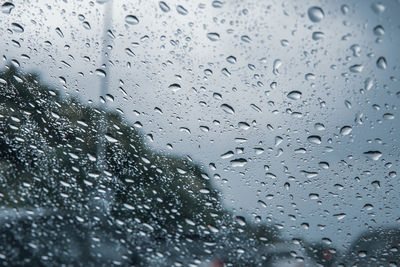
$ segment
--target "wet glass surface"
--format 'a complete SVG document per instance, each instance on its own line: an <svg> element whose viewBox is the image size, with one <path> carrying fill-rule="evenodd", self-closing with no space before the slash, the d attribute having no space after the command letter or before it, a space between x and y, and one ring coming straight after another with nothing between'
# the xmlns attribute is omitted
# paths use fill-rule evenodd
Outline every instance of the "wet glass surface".
<svg viewBox="0 0 400 267"><path fill-rule="evenodd" d="M66 1L2 1L1 6L0 121L0 263L4 265L48 266L58 265L187 266L399 266L400 233L399 123L400 2L396 0L376 1L130 1L121 0Z"/></svg>

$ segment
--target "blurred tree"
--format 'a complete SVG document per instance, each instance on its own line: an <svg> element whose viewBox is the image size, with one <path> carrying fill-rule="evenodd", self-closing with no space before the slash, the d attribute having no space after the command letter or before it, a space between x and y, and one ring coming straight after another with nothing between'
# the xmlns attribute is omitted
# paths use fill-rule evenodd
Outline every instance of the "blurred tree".
<svg viewBox="0 0 400 267"><path fill-rule="evenodd" d="M219 258L235 264L262 262L255 255L280 239L277 230L271 227L259 227L235 218L221 206L219 194L213 186L207 173L189 159L160 153L146 147L141 135L117 113L82 105L78 100L60 96L60 92L51 89L41 84L36 75L19 73L15 68L10 67L0 74L0 192L1 218L6 222L1 229L0 259L11 260L17 264L39 265L47 262L60 263L110 262L119 263L169 265L176 261L187 262L197 258ZM102 148L106 162L99 164L96 158L99 140L97 131L99 122L104 124L104 137L106 141Z"/></svg>

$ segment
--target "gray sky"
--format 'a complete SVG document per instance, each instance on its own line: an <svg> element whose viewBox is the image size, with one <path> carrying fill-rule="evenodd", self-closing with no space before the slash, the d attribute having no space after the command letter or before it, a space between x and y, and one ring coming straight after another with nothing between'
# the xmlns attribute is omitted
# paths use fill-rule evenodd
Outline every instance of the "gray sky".
<svg viewBox="0 0 400 267"><path fill-rule="evenodd" d="M345 246L359 233L373 227L398 225L400 192L398 171L399 167L399 94L398 71L400 36L400 4L393 0L382 1L382 7L371 1L255 1L227 1L219 8L218 1L166 1L170 10L163 13L158 1L120 1L114 1L112 26L108 41L108 87L115 100L107 104L110 109L120 108L129 121L142 123L141 131L155 138L148 144L166 152L189 155L208 170L214 182L224 192L224 201L239 215L260 216L262 221L277 224L286 236L306 237L315 240L327 237L339 246ZM1 64L16 58L23 70L39 72L45 82L68 94L79 96L85 102L91 100L98 104L100 83L105 79L96 74L96 69L102 69L104 6L100 1L41 1L16 4L10 14L0 13L3 56L7 57ZM312 6L322 7L324 17L318 22L312 22L307 13ZM369 151L379 151L383 154L375 161L363 153ZM234 167L230 161L236 159L245 159L248 163L241 167ZM321 136L321 144L311 143L308 136ZM286 96L293 91L302 92L298 100ZM353 65L361 65L363 70L359 73L350 70ZM324 130L316 130L315 123L324 124ZM377 62L380 57L385 57L386 69L382 69L383 61ZM341 131L344 126L351 126L352 132ZM235 112L222 108L224 103L233 108ZM220 156L230 151L234 152L230 158ZM13 23L18 23L25 29L22 33ZM381 181L378 189L373 181ZM216 170L208 168L214 162ZM309 223L309 229L304 229L304 223ZM175 88L172 84L180 84L180 89ZM172 144L172 151L166 144Z"/></svg>

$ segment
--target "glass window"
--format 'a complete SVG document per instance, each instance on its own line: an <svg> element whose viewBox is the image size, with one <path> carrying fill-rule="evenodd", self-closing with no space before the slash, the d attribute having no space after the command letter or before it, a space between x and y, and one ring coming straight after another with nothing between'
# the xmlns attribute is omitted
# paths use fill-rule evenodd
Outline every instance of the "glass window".
<svg viewBox="0 0 400 267"><path fill-rule="evenodd" d="M260 1L256 0L234 1L221 0L193 1L182 0L148 1L138 0L44 1L5 1L1 2L0 124L0 261L2 265L51 266L101 265L142 266L398 266L400 262L400 182L398 172L400 165L399 130L400 4L398 0L376 1Z"/></svg>

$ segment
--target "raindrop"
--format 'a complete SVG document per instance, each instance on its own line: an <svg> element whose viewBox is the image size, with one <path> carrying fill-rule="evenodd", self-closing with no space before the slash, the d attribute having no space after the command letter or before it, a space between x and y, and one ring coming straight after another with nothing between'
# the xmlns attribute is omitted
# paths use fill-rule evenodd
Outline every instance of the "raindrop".
<svg viewBox="0 0 400 267"><path fill-rule="evenodd" d="M218 0L214 0L212 3L212 6L215 8L222 8L223 4L224 3Z"/></svg>
<svg viewBox="0 0 400 267"><path fill-rule="evenodd" d="M14 32L19 33L23 33L24 31L24 29L20 24L16 23L11 23L12 28Z"/></svg>
<svg viewBox="0 0 400 267"><path fill-rule="evenodd" d="M179 14L182 15L187 15L188 13L188 12L183 6L179 5L178 5L176 9Z"/></svg>
<svg viewBox="0 0 400 267"><path fill-rule="evenodd" d="M302 95L303 94L299 91L294 90L287 94L287 96L289 99L296 100L300 99Z"/></svg>
<svg viewBox="0 0 400 267"><path fill-rule="evenodd" d="M347 108L350 109L352 108L352 105L350 101L346 100L345 99L344 103Z"/></svg>
<svg viewBox="0 0 400 267"><path fill-rule="evenodd" d="M340 133L344 136L350 134L352 130L352 127L348 126L345 126L340 129Z"/></svg>
<svg viewBox="0 0 400 267"><path fill-rule="evenodd" d="M231 75L231 74L227 68L223 68L221 71L221 73L227 77L230 77Z"/></svg>
<svg viewBox="0 0 400 267"><path fill-rule="evenodd" d="M383 4L379 3L375 3L371 5L372 10L378 15L384 12L386 8Z"/></svg>
<svg viewBox="0 0 400 267"><path fill-rule="evenodd" d="M349 69L351 72L356 73L361 73L363 70L364 66L360 64L354 64L356 65L352 65Z"/></svg>
<svg viewBox="0 0 400 267"><path fill-rule="evenodd" d="M181 89L181 85L176 83L172 83L174 84L170 84L168 88L172 90L174 92L175 92Z"/></svg>
<svg viewBox="0 0 400 267"><path fill-rule="evenodd" d="M128 24L132 25L136 25L139 23L139 19L136 16L132 15L127 15L125 18L125 22Z"/></svg>
<svg viewBox="0 0 400 267"><path fill-rule="evenodd" d="M262 200L258 200L258 202L262 207L267 208L267 204L263 201Z"/></svg>
<svg viewBox="0 0 400 267"><path fill-rule="evenodd" d="M392 120L396 117L391 113L385 113L383 116L384 119L388 120Z"/></svg>
<svg viewBox="0 0 400 267"><path fill-rule="evenodd" d="M62 38L64 37L64 35L60 28L58 26L55 30L58 35Z"/></svg>
<svg viewBox="0 0 400 267"><path fill-rule="evenodd" d="M163 1L160 1L159 4L160 9L164 12L168 12L170 11L170 7Z"/></svg>
<svg viewBox="0 0 400 267"><path fill-rule="evenodd" d="M312 39L316 41L321 40L325 38L325 34L323 32L319 32L320 31L316 32L313 32L312 35Z"/></svg>
<svg viewBox="0 0 400 267"><path fill-rule="evenodd" d="M251 41L251 38L250 37L246 35L242 35L241 38L242 41L248 43L252 42Z"/></svg>
<svg viewBox="0 0 400 267"><path fill-rule="evenodd" d="M319 131L322 131L326 129L324 125L325 124L319 123L315 123L314 128Z"/></svg>
<svg viewBox="0 0 400 267"><path fill-rule="evenodd" d="M363 207L363 209L368 210L372 210L373 209L373 205L371 204L365 204Z"/></svg>
<svg viewBox="0 0 400 267"><path fill-rule="evenodd" d="M236 159L229 161L231 162L231 166L234 167L242 167L246 165L247 164L247 160L243 158L238 158L240 159Z"/></svg>
<svg viewBox="0 0 400 267"><path fill-rule="evenodd" d="M328 162L319 162L319 166L323 169L329 169L330 166Z"/></svg>
<svg viewBox="0 0 400 267"><path fill-rule="evenodd" d="M237 62L236 57L232 56L230 56L226 58L227 62L232 63L230 64L235 64Z"/></svg>
<svg viewBox="0 0 400 267"><path fill-rule="evenodd" d="M282 63L283 62L279 59L276 59L273 64L273 74L278 75L279 73L279 68L281 67Z"/></svg>
<svg viewBox="0 0 400 267"><path fill-rule="evenodd" d="M385 57L379 57L376 63L376 64L378 68L383 70L387 68L387 62Z"/></svg>
<svg viewBox="0 0 400 267"><path fill-rule="evenodd" d="M322 143L321 137L317 135L311 135L313 136L309 136L307 139L310 143L317 144L318 144L318 145Z"/></svg>
<svg viewBox="0 0 400 267"><path fill-rule="evenodd" d="M307 73L305 76L305 79L308 81L315 80L316 78L315 74L311 73Z"/></svg>
<svg viewBox="0 0 400 267"><path fill-rule="evenodd" d="M250 125L248 123L244 122L239 122L238 125L239 128L245 130L246 130L250 129Z"/></svg>
<svg viewBox="0 0 400 267"><path fill-rule="evenodd" d="M235 113L234 109L229 105L227 104L223 104L220 106L222 109L222 110L229 114L234 115L232 114L236 114Z"/></svg>
<svg viewBox="0 0 400 267"><path fill-rule="evenodd" d="M341 213L337 214L332 215L337 218L339 220L341 220L345 218L346 216L346 214L344 213Z"/></svg>
<svg viewBox="0 0 400 267"><path fill-rule="evenodd" d="M383 154L379 151L369 151L362 153L367 156L370 159L375 161L379 160L379 159L382 155Z"/></svg>
<svg viewBox="0 0 400 267"><path fill-rule="evenodd" d="M13 3L9 2L4 2L1 7L2 13L6 14L10 14L13 8L15 8L15 5Z"/></svg>
<svg viewBox="0 0 400 267"><path fill-rule="evenodd" d="M84 21L83 23L83 27L88 30L92 29L91 28L90 24L88 23L90 22Z"/></svg>
<svg viewBox="0 0 400 267"><path fill-rule="evenodd" d="M308 9L308 15L310 20L315 23L320 22L324 17L324 12L321 7L314 6Z"/></svg>
<svg viewBox="0 0 400 267"><path fill-rule="evenodd" d="M374 34L377 36L383 36L385 32L383 26L381 25L376 26L373 30Z"/></svg>
<svg viewBox="0 0 400 267"><path fill-rule="evenodd" d="M102 77L106 77L106 72L104 70L100 69L96 69L95 72L98 76Z"/></svg>
<svg viewBox="0 0 400 267"><path fill-rule="evenodd" d="M374 83L373 79L369 78L367 78L364 83L364 89L368 91L371 90L374 85Z"/></svg>
<svg viewBox="0 0 400 267"><path fill-rule="evenodd" d="M229 151L225 153L220 156L222 159L227 159L232 157L233 155L234 157L234 152L233 151Z"/></svg>
<svg viewBox="0 0 400 267"><path fill-rule="evenodd" d="M341 11L345 16L349 11L349 6L345 4L341 6Z"/></svg>
<svg viewBox="0 0 400 267"><path fill-rule="evenodd" d="M218 33L212 32L210 33L208 33L207 36L209 40L214 41L218 41L220 39L220 35Z"/></svg>

